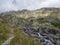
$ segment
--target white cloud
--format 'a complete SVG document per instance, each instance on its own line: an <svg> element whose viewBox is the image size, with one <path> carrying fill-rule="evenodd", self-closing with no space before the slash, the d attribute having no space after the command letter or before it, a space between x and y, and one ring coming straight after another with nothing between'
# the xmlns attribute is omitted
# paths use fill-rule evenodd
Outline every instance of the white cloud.
<svg viewBox="0 0 60 45"><path fill-rule="evenodd" d="M60 0L47 0L49 1L45 0L47 1L41 3L41 7L60 7Z"/></svg>
<svg viewBox="0 0 60 45"><path fill-rule="evenodd" d="M15 10L19 9L17 7L12 4L12 1L14 0L2 0L2 2L0 4L0 12L3 11L3 12L6 11Z"/></svg>
<svg viewBox="0 0 60 45"><path fill-rule="evenodd" d="M32 10L44 7L60 7L60 0L0 0L0 12L3 11L18 10L21 9L32 9Z"/></svg>

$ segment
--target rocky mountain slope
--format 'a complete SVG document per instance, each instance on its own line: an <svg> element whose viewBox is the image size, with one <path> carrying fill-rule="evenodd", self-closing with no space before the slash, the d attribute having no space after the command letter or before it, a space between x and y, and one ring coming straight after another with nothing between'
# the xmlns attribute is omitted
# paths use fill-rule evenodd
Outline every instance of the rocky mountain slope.
<svg viewBox="0 0 60 45"><path fill-rule="evenodd" d="M13 11L2 13L0 15L0 38L1 42L0 40L0 45L4 43L5 44L4 42L8 39L9 39L10 35L13 34L14 36L14 37L10 42L9 44L8 43L8 42L6 43L9 45L56 45L60 45L59 41L60 43L60 8L43 8L39 9L30 11L32 10L25 10L17 11ZM13 32L10 31L13 30Z"/></svg>

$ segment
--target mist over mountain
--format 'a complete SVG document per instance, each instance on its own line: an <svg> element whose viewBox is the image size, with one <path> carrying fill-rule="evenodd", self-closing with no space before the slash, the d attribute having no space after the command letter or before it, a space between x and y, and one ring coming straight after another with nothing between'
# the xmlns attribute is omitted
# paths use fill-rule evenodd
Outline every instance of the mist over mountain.
<svg viewBox="0 0 60 45"><path fill-rule="evenodd" d="M14 11L25 9L32 10L39 9L45 7L53 7L60 8L60 0L1 0L0 3L0 12L11 11L12 10L16 10Z"/></svg>

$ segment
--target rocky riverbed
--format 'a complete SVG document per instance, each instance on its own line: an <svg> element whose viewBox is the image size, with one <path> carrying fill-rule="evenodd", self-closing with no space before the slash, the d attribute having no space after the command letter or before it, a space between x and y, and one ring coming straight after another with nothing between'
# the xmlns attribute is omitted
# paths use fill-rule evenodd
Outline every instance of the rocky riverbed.
<svg viewBox="0 0 60 45"><path fill-rule="evenodd" d="M43 45L60 45L59 41L60 43L60 30L58 29L53 28L55 29L52 28L48 28L44 27L46 28L40 27L36 30L30 27L30 26L26 26L23 28L25 33L26 33L32 37L35 37L33 38L41 42L42 44Z"/></svg>

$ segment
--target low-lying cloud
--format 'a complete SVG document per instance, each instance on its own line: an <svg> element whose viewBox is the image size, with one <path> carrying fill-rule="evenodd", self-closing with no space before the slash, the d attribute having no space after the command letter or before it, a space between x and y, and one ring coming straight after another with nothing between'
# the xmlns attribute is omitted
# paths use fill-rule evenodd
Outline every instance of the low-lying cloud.
<svg viewBox="0 0 60 45"><path fill-rule="evenodd" d="M0 0L0 12L8 11L12 10L16 10L27 9L31 10L38 9L44 7L60 7L60 0Z"/></svg>

